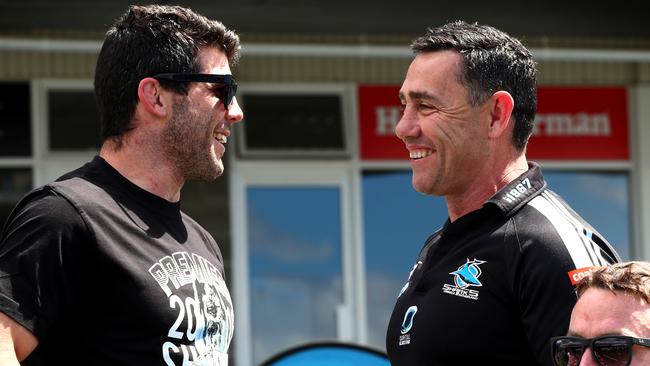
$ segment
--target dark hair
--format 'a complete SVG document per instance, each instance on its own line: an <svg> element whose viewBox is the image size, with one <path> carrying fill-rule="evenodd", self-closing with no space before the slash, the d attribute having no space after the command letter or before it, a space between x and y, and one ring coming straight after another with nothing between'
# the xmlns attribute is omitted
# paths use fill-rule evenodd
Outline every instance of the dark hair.
<svg viewBox="0 0 650 366"><path fill-rule="evenodd" d="M518 40L499 30L489 26L456 21L434 28L429 28L425 35L414 40L411 47L415 53L449 50L455 50L461 54L463 61L463 67L458 81L469 90L470 104L476 106L482 103L498 90L508 91L512 95L515 104L513 114L515 121L513 136L513 145L523 151L532 132L537 100L536 89L536 80L537 72L535 63L529 50Z"/></svg>
<svg viewBox="0 0 650 366"><path fill-rule="evenodd" d="M639 261L632 261L630 262L618 263L613 265L601 268L593 272L578 282L576 286L576 292L579 298L588 288L599 288L609 290L613 292L618 291L629 294L643 300L650 305L650 263Z"/></svg>
<svg viewBox="0 0 650 366"><path fill-rule="evenodd" d="M101 121L101 137L103 141L112 137L120 146L122 135L132 129L131 120L138 102L137 89L141 79L160 73L190 73L199 72L198 55L200 48L208 46L216 46L225 52L231 65L238 61L240 45L238 35L224 26L221 22L209 19L186 8L175 6L150 5L146 6L131 6L108 30L97 61L94 84L95 94ZM187 94L187 83L160 82L164 87L183 94Z"/></svg>

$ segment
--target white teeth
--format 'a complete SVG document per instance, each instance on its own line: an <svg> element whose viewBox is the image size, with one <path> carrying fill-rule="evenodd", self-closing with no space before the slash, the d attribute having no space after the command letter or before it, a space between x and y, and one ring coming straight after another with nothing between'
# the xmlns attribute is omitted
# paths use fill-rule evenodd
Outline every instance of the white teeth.
<svg viewBox="0 0 650 366"><path fill-rule="evenodd" d="M214 135L216 140L223 144L226 144L227 142L227 137L222 133L217 133Z"/></svg>
<svg viewBox="0 0 650 366"><path fill-rule="evenodd" d="M433 152L432 150L424 149L419 149L417 150L411 150L409 153L411 159L418 159L423 158L429 156L433 154Z"/></svg>

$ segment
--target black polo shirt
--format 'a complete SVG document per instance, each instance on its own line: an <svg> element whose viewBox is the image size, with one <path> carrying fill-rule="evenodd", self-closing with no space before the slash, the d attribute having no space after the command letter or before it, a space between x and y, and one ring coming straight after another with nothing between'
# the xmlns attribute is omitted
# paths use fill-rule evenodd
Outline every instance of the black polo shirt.
<svg viewBox="0 0 650 366"><path fill-rule="evenodd" d="M557 195L547 188L540 167L532 162L529 170L498 192L479 209L463 216L452 223L447 220L443 227L427 240L393 310L386 338L389 357L393 366L496 364L500 365L551 365L549 339L553 336L566 334L572 308L576 301L573 284L583 270L620 261L619 256L610 245Z"/></svg>

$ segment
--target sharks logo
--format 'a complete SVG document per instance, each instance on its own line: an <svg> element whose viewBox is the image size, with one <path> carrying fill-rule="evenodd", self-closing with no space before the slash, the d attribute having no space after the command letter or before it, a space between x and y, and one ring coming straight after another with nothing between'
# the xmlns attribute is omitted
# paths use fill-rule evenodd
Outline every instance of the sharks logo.
<svg viewBox="0 0 650 366"><path fill-rule="evenodd" d="M457 287L461 289L464 289L470 286L477 286L479 287L483 285L478 279L482 272L479 266L486 262L476 259L472 260L471 263L467 258L467 262L461 266L455 271L449 274L455 275L454 281Z"/></svg>
<svg viewBox="0 0 650 366"><path fill-rule="evenodd" d="M443 284L443 292L449 294L474 300L478 300L479 291L470 289L468 289L470 286L479 287L483 286L479 278L483 272L479 266L487 262L478 259L474 259L471 261L467 259L466 263L457 268L457 270L449 273L449 274L454 275L454 282L455 286L448 284Z"/></svg>

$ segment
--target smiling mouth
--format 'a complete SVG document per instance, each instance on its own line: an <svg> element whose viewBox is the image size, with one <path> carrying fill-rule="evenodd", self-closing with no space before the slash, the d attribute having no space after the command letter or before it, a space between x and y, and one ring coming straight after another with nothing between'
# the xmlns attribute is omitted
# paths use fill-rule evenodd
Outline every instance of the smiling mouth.
<svg viewBox="0 0 650 366"><path fill-rule="evenodd" d="M227 142L227 137L225 134L218 132L214 134L215 139L222 144L226 144Z"/></svg>
<svg viewBox="0 0 650 366"><path fill-rule="evenodd" d="M416 149L418 150L413 150L409 151L409 155L411 159L416 160L424 158L429 156L433 154L433 150L425 149Z"/></svg>

